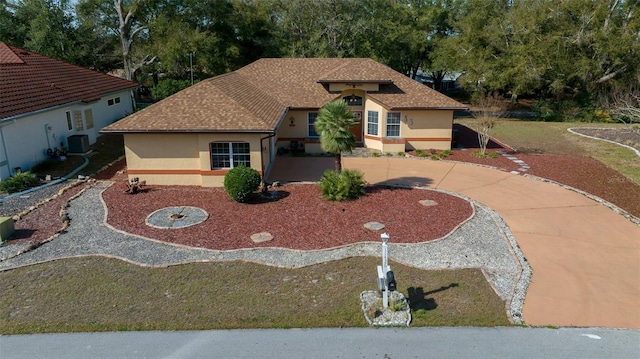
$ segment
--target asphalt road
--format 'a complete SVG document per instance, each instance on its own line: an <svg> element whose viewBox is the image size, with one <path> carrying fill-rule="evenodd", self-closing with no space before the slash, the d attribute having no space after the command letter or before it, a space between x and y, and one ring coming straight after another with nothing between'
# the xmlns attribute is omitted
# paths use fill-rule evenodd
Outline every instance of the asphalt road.
<svg viewBox="0 0 640 359"><path fill-rule="evenodd" d="M22 335L0 336L0 359L70 358L236 358L381 358L385 359L414 358L587 358L640 358L640 331L596 328L478 328L465 327L461 328L385 328L256 330L191 331L169 332L120 332Z"/></svg>

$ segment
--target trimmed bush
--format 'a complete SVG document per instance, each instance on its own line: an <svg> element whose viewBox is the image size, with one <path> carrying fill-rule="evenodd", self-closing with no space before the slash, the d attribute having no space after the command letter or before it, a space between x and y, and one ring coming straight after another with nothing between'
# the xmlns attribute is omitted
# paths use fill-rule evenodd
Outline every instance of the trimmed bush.
<svg viewBox="0 0 640 359"><path fill-rule="evenodd" d="M28 171L24 172L18 173L11 177L1 182L0 183L0 191L11 193L15 193L20 192L35 186L39 183L39 179Z"/></svg>
<svg viewBox="0 0 640 359"><path fill-rule="evenodd" d="M363 174L357 171L349 170L344 170L340 173L330 170L324 172L321 180L318 185L321 190L323 198L330 201L344 201L353 200L358 198L365 194L364 187L366 183L363 179Z"/></svg>
<svg viewBox="0 0 640 359"><path fill-rule="evenodd" d="M259 188L261 181L261 176L255 169L243 166L232 168L225 176L224 181L224 187L227 194L236 202L245 203L250 199L252 194Z"/></svg>

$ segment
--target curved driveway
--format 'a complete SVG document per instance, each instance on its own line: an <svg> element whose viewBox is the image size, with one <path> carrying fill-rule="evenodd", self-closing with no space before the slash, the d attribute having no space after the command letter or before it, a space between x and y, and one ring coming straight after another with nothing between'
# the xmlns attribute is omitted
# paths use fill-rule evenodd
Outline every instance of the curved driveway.
<svg viewBox="0 0 640 359"><path fill-rule="evenodd" d="M344 168L361 170L369 183L386 182L425 186L453 191L475 199L495 210L507 223L533 270L532 280L526 295L523 311L523 319L528 325L581 326L596 326L640 329L640 227L607 207L576 192L545 182L497 170L462 163L395 158L343 158Z"/></svg>

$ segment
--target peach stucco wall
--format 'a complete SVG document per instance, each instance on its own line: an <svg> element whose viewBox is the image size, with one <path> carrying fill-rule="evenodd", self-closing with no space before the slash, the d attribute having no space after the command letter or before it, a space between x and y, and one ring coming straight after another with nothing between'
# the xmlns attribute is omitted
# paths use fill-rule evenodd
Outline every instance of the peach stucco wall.
<svg viewBox="0 0 640 359"><path fill-rule="evenodd" d="M226 170L212 170L211 165L209 143L214 142L246 142L250 144L251 167L261 172L262 168L260 145L260 139L265 136L258 134L243 134L195 133L191 134L124 134L126 162L129 178L137 177L152 185L199 185L207 187L222 186ZM264 140L265 152L269 152L268 141ZM264 163L266 168L269 163ZM268 155L264 158L269 159Z"/></svg>

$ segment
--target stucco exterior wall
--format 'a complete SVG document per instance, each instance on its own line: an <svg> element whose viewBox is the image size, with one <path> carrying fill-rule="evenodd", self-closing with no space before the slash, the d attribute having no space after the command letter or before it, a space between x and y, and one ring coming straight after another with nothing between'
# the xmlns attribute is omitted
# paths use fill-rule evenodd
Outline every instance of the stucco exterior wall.
<svg viewBox="0 0 640 359"><path fill-rule="evenodd" d="M138 134L133 133L124 135L127 164L127 170L129 178L137 177L151 185L199 185L207 187L218 187L223 186L224 176L228 171L227 169L211 169L210 142L249 142L251 167L262 173L262 157L269 159L269 151L268 140L264 141L264 157L261 153L261 143L260 139L267 136L258 134L185 133L149 134ZM265 170L269 163L265 162Z"/></svg>
<svg viewBox="0 0 640 359"><path fill-rule="evenodd" d="M23 171L28 170L38 163L49 158L46 151L50 148L68 148L68 137L74 135L87 135L90 144L95 143L100 130L105 126L123 117L132 112L132 104L129 90L105 96L98 101L88 104L78 103L49 110L39 111L0 123L0 180L5 179L14 174L14 169L18 167ZM72 114L78 110L82 117L82 131L77 127ZM91 110L93 121L93 128L87 129L86 110ZM116 97L120 97L120 103L108 107L107 100ZM72 119L72 129L68 130L66 112L71 111Z"/></svg>
<svg viewBox="0 0 640 359"><path fill-rule="evenodd" d="M443 150L450 149L451 144L453 117L453 111L447 110L423 110L421 111L403 111L401 114L401 135L406 141L406 149L432 149Z"/></svg>

